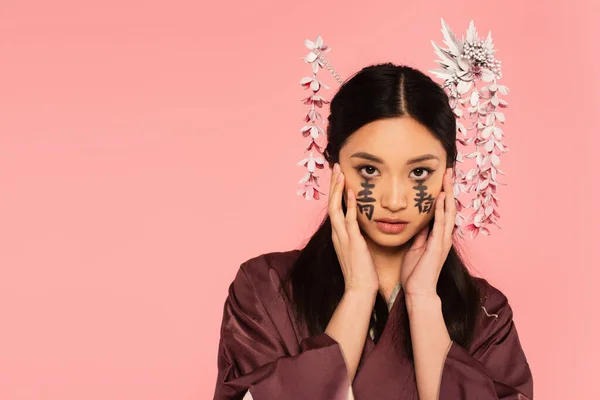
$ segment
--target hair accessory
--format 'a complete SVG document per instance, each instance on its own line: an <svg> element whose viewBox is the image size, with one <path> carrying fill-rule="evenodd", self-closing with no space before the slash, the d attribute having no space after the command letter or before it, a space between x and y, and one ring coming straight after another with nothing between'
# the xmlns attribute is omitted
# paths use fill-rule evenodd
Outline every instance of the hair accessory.
<svg viewBox="0 0 600 400"><path fill-rule="evenodd" d="M449 102L457 120L457 142L471 149L466 152L458 151L453 186L453 193L457 201L457 213L455 225L461 237L468 232L473 239L479 234L490 235L489 224L499 225L497 188L501 183L497 181L498 174L505 174L498 168L501 154L509 150L503 140L504 132L496 123L505 123L505 115L499 110L509 104L499 96L508 94L508 88L496 82L502 77L501 64L494 56L495 51L490 31L485 41L479 37L472 20L465 36L459 41L442 18L443 42L448 48L442 48L432 41L435 53L440 59L435 61L442 67L428 71L444 81L441 85L448 94ZM306 151L310 155L298 163L309 170L299 183L303 186L296 192L308 200L319 199L322 194L315 169L324 169L325 163L323 155L325 132L320 125L325 122L319 110L329 102L318 93L323 88L330 88L317 79L317 74L321 68L327 68L340 85L344 82L325 56L330 50L319 35L315 42L305 39L305 45L311 52L302 59L312 67L312 76L306 76L300 80L301 85L313 93L302 101L309 106L301 132L309 141ZM468 171L459 168L458 164L467 163L468 159L473 164ZM475 194L468 201L466 196ZM481 81L485 85L476 88ZM474 210L467 215L469 207Z"/></svg>

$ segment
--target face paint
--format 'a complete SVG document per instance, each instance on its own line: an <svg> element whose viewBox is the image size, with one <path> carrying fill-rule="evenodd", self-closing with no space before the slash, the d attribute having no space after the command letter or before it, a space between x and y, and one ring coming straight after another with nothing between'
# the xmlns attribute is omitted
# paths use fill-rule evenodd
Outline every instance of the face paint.
<svg viewBox="0 0 600 400"><path fill-rule="evenodd" d="M377 201L372 197L372 190L376 185L369 183L369 179L365 178L365 182L361 183L363 190L359 191L356 199L357 201L358 208L362 215L363 211L369 220L371 220L373 214L374 208L374 204L359 204L362 203L373 203Z"/></svg>
<svg viewBox="0 0 600 400"><path fill-rule="evenodd" d="M429 195L426 191L428 188L424 185L424 181L422 181L416 186L412 188L417 190L416 198L415 196L414 200L416 201L415 207L419 208L419 213L428 213L431 211L434 199L430 193Z"/></svg>

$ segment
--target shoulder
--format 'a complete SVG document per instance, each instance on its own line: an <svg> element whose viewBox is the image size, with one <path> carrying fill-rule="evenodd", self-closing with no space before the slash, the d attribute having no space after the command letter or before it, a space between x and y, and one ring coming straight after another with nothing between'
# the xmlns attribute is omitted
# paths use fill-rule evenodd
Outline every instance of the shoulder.
<svg viewBox="0 0 600 400"><path fill-rule="evenodd" d="M502 308L509 307L508 300L506 296L502 291L487 280L487 279L479 277L474 277L474 280L479 290L481 306L497 310Z"/></svg>
<svg viewBox="0 0 600 400"><path fill-rule="evenodd" d="M513 311L507 297L502 291L487 280L483 278L475 278L475 282L479 288L480 296L480 302L476 319L475 336L482 340L492 336L497 335L502 332L508 332L512 327L513 323Z"/></svg>
<svg viewBox="0 0 600 400"><path fill-rule="evenodd" d="M267 279L270 275L275 274L282 278L291 270L300 252L299 250L291 250L287 251L265 253L251 258L242 263L240 268L250 280L262 280Z"/></svg>
<svg viewBox="0 0 600 400"><path fill-rule="evenodd" d="M300 252L299 250L291 250L287 251L265 253L246 260L241 265L232 284L233 290L253 291L258 297L271 298L278 295L285 278L292 268Z"/></svg>

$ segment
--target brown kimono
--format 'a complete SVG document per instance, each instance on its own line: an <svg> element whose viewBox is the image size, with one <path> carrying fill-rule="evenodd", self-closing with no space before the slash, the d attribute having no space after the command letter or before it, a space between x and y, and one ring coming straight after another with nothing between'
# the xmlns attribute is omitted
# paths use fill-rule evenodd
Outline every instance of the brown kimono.
<svg viewBox="0 0 600 400"><path fill-rule="evenodd" d="M354 382L350 385L344 359L339 344L325 333L309 336L304 327L296 324L289 296L291 292L289 285L285 287L285 296L280 293L283 278L289 270L298 254L297 250L285 252L265 254L252 259L243 264L231 286L225 304L218 355L218 375L214 399L227 399L346 400L353 397L358 400L407 400L418 399L414 368L405 356L402 342L396 333L402 314L406 312L404 293L400 291L393 302L388 321L377 343L368 334ZM440 390L440 400L533 399L533 384L531 372L517 335L512 310L505 296L482 278L476 278L482 297L482 305L472 345L466 349L452 342L444 364Z"/></svg>

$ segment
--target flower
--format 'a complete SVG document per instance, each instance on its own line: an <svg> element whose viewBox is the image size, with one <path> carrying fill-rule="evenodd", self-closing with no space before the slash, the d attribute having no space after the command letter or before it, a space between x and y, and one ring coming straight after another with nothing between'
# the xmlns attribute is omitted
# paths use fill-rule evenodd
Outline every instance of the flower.
<svg viewBox="0 0 600 400"><path fill-rule="evenodd" d="M302 196L307 200L319 200L321 196L325 194L316 188L316 187L312 185L306 184L301 188L297 191L297 195Z"/></svg>
<svg viewBox="0 0 600 400"><path fill-rule="evenodd" d="M324 89L329 89L329 87L320 81L315 78L317 77L312 77L306 76L308 77L305 77L300 80L300 84L306 89L311 89L315 93L319 91L321 87L326 88Z"/></svg>
<svg viewBox="0 0 600 400"><path fill-rule="evenodd" d="M438 77L445 80L448 84L458 83L457 91L464 90L464 94L468 89L465 85L474 80L481 80L485 82L489 82L502 77L501 66L501 61L496 60L494 56L495 51L490 31L486 40L480 40L473 21L471 19L467 34L466 40L462 41L457 40L453 32L442 18L442 33L444 37L443 43L449 48L443 49L432 41L435 53L440 59L435 61L442 66L442 69L429 70Z"/></svg>
<svg viewBox="0 0 600 400"><path fill-rule="evenodd" d="M306 137L310 136L311 138L316 139L320 136L318 135L324 135L324 132L322 128L318 126L314 125L305 125L301 130L303 136Z"/></svg>
<svg viewBox="0 0 600 400"><path fill-rule="evenodd" d="M304 166L308 168L309 172L315 172L315 168L323 169L324 168L325 160L323 157L314 157L312 151L309 153L309 157L306 158L297 163L297 165L302 166Z"/></svg>
<svg viewBox="0 0 600 400"><path fill-rule="evenodd" d="M318 56L322 53L326 53L330 51L329 47L323 43L321 36L318 36L315 42L305 39L305 46L312 51L304 57L305 62L312 64L312 70L315 74L319 71L319 67L324 68L323 60Z"/></svg>
<svg viewBox="0 0 600 400"><path fill-rule="evenodd" d="M322 108L324 104L328 104L330 102L318 95L314 94L302 100L304 104L309 105L313 105L317 107Z"/></svg>
<svg viewBox="0 0 600 400"><path fill-rule="evenodd" d="M457 142L464 146L473 146L475 150L464 153L458 150L456 158L457 165L470 159L475 161L475 165L466 172L457 167L454 185L454 195L457 200L457 217L455 222L461 236L467 231L474 239L479 233L490 234L487 224L497 225L498 214L496 209L498 205L496 194L499 183L497 179L498 174L503 174L498 168L500 161L499 155L509 150L503 142L504 133L497 123L504 123L506 117L499 109L509 105L498 94L508 94L508 89L496 82L502 77L501 62L495 59L491 32L485 39L480 39L473 21L470 22L465 38L459 41L442 18L443 42L447 48L442 48L432 41L435 53L439 58L436 62L442 67L431 71L436 76L444 80L442 87L448 91L450 105L457 120ZM475 198L468 202L458 196L464 193L474 193ZM490 83L480 89L476 88L478 82ZM464 213L469 207L474 211L468 218ZM459 122L462 118L471 122L466 126ZM467 131L474 131L474 134L467 135Z"/></svg>

